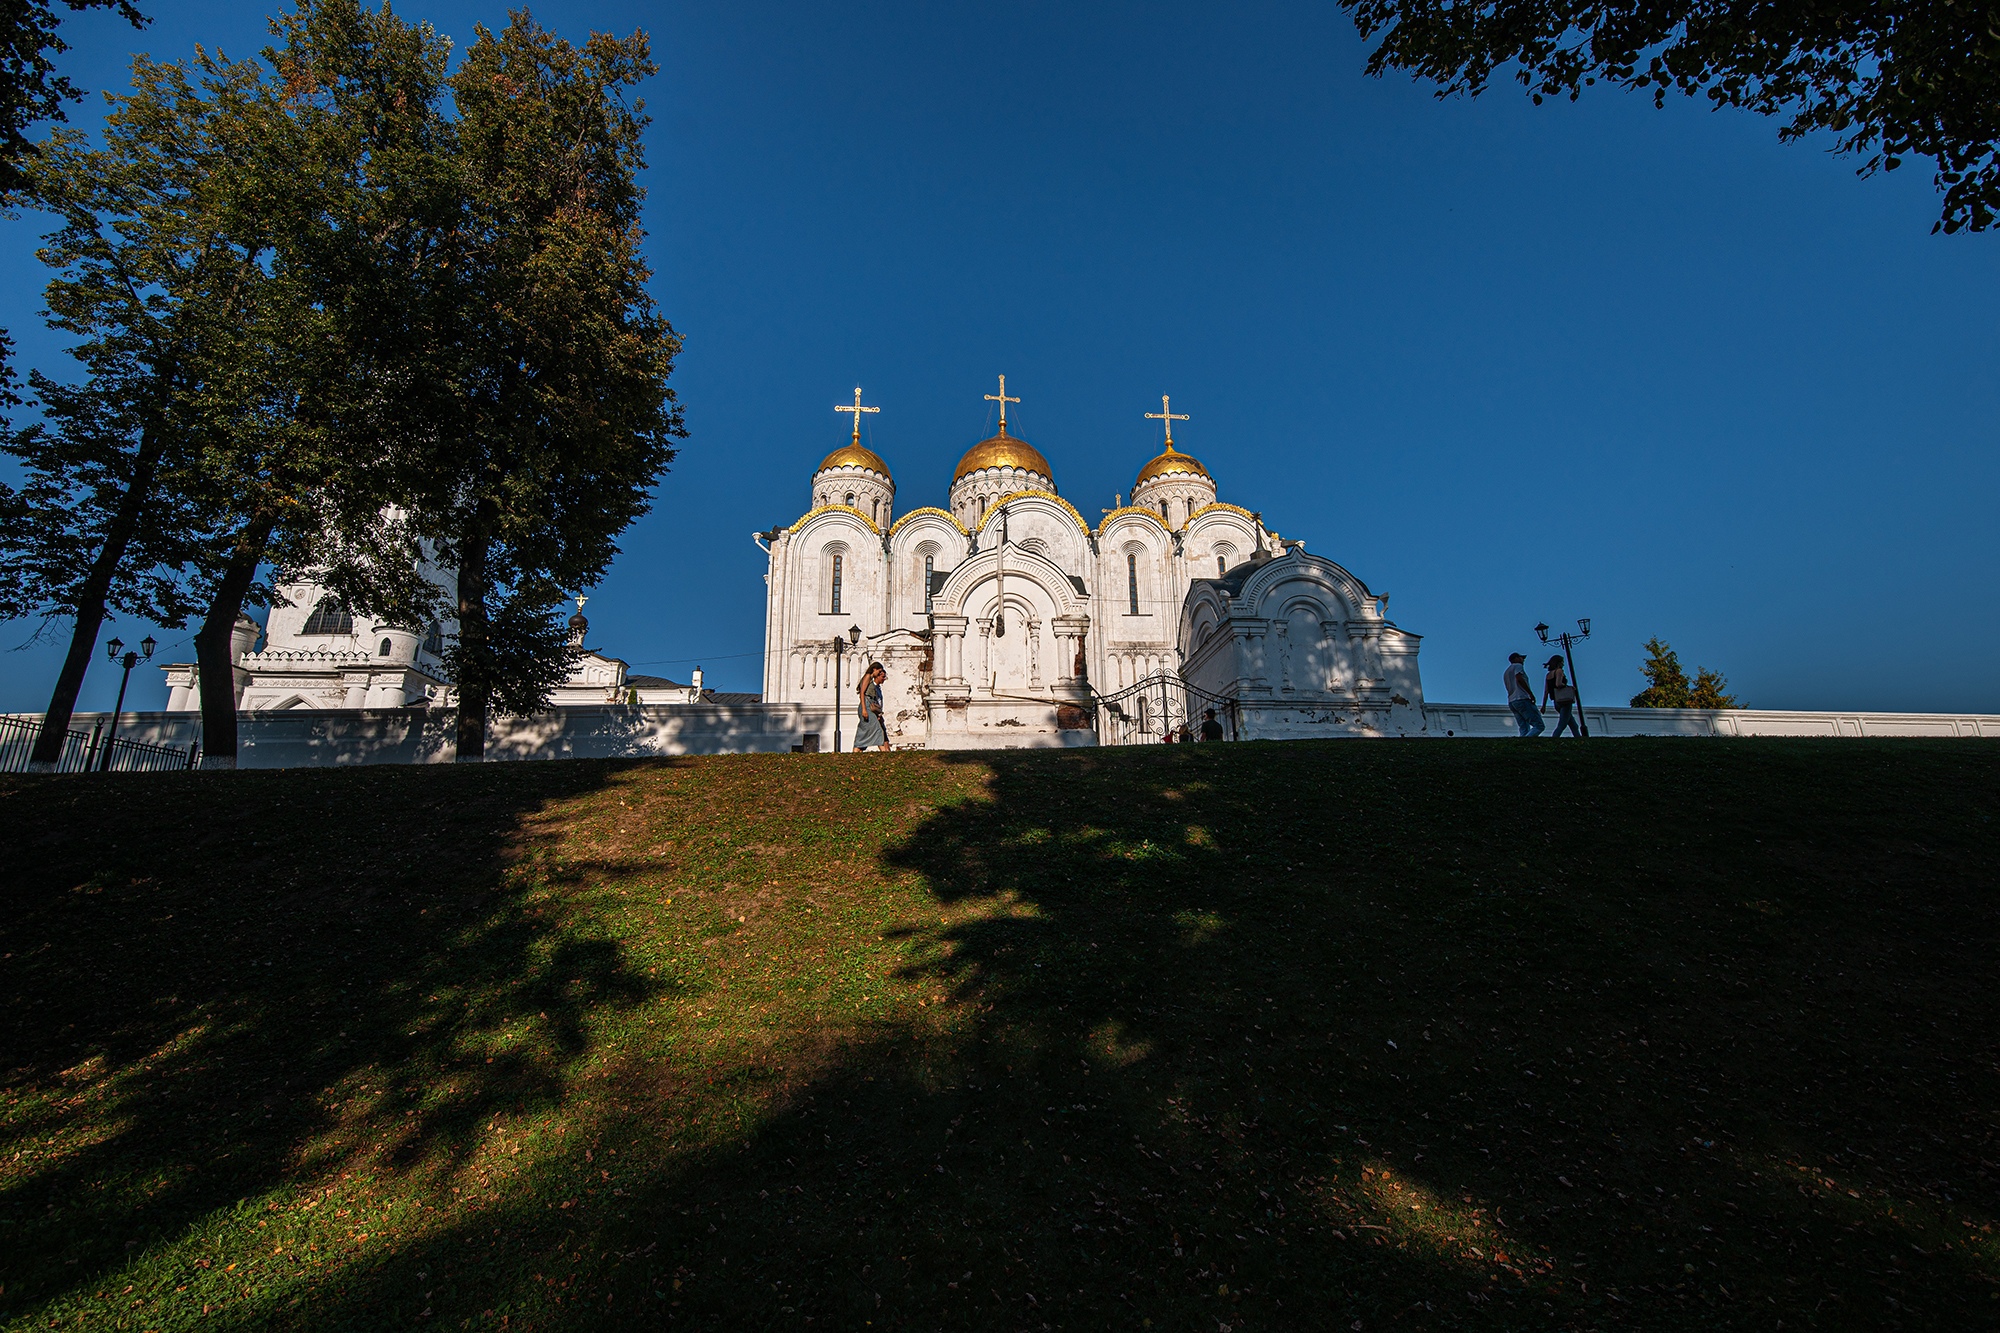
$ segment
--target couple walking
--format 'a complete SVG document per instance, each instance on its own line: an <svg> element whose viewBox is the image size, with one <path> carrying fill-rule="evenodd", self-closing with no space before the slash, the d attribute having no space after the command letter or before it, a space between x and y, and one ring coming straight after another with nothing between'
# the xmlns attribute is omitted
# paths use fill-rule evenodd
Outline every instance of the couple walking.
<svg viewBox="0 0 2000 1333"><path fill-rule="evenodd" d="M1515 716L1521 737L1539 736L1544 730L1545 725L1526 671L1524 653L1512 653L1504 677L1509 707ZM1548 659L1542 701L1544 708L1553 702L1559 719L1552 737L1559 737L1567 727L1576 738L1584 736L1574 712L1578 702L1577 689L1566 678L1563 656L1557 654Z"/></svg>

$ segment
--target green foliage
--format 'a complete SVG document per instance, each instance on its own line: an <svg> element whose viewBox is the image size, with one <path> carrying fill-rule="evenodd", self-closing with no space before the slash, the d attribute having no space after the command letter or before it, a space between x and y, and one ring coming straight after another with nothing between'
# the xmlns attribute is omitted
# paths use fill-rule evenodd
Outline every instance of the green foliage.
<svg viewBox="0 0 2000 1333"><path fill-rule="evenodd" d="M1727 680L1722 674L1705 667L1698 667L1696 678L1691 689L1689 707L1709 709L1735 709L1741 706L1732 694L1727 693Z"/></svg>
<svg viewBox="0 0 2000 1333"><path fill-rule="evenodd" d="M1646 642L1647 659L1639 668L1648 681L1647 688L1631 699L1631 707L1731 709L1740 707L1734 696L1727 693L1727 681L1721 674L1705 667L1698 667L1695 681L1690 682L1675 651L1656 635Z"/></svg>
<svg viewBox="0 0 2000 1333"><path fill-rule="evenodd" d="M1942 5L1931 0L1893 0L1882 4L1683 0L1657 5L1628 0L1344 0L1364 38L1380 38L1367 63L1371 74L1398 68L1437 82L1440 96L1483 92L1496 71L1508 68L1539 104L1545 96L1575 98L1596 82L1649 93L1660 106L1670 91L1786 119L1779 136L1788 142L1827 132L1841 153L1866 155L1861 174L1897 168L1907 155L1931 159L1943 201L1938 230L1987 230L2000 210L2000 45L1991 4Z"/></svg>
<svg viewBox="0 0 2000 1333"><path fill-rule="evenodd" d="M673 456L682 416L667 382L680 343L645 289L650 274L639 254L643 107L626 101L626 91L654 71L643 34L622 40L598 33L579 48L546 32L521 11L497 34L482 27L449 85L459 116L453 128L456 171L464 192L459 226L446 238L429 303L438 327L423 381L430 392L424 429L438 443L410 484L412 522L457 574L457 639L446 654L460 698L460 757L479 756L489 702L522 712L543 706L576 657L566 644L557 590L592 586L615 555L617 534L650 506L650 490Z"/></svg>
<svg viewBox="0 0 2000 1333"><path fill-rule="evenodd" d="M1655 636L1646 643L1648 658L1639 668L1648 681L1648 687L1630 700L1632 707L1667 708L1682 708L1691 706L1691 688L1677 655L1667 644Z"/></svg>
<svg viewBox="0 0 2000 1333"><path fill-rule="evenodd" d="M36 121L64 119L64 104L80 100L81 95L64 76L56 75L52 58L68 50L59 33L59 20L53 0L10 0L0 7L0 197L13 195L28 183L22 165L34 157L35 149L26 132ZM136 28L148 21L130 0L62 0L72 12L113 6Z"/></svg>

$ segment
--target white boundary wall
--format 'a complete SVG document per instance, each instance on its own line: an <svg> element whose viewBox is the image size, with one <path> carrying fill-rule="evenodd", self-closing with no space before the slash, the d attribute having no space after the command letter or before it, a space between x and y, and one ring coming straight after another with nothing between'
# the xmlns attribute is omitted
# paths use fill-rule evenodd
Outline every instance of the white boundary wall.
<svg viewBox="0 0 2000 1333"><path fill-rule="evenodd" d="M830 708L796 703L568 707L527 718L498 717L488 725L489 761L788 751L816 734L820 751L831 750L834 718ZM239 767L260 768L451 762L454 754L452 713L411 708L380 710L297 710L239 714ZM1584 717L1593 737L1647 736L1936 737L2000 737L2000 715L1608 708L1585 708ZM1518 731L1510 710L1498 704L1426 704L1425 735L1436 738L1516 737ZM121 737L185 748L200 737L200 714L192 712L124 713L117 732ZM109 715L78 712L71 729L87 732ZM843 748L851 745L855 718L852 709L842 709Z"/></svg>
<svg viewBox="0 0 2000 1333"><path fill-rule="evenodd" d="M2000 737L2000 715L1961 713L1931 714L1908 713L1616 708L1584 707L1583 720L1592 737L1645 736L1733 737L1738 736L1848 737ZM1426 704L1427 734L1438 737L1518 737L1518 728L1511 710L1500 704ZM1544 712L1545 725L1553 729L1557 717L1554 710Z"/></svg>

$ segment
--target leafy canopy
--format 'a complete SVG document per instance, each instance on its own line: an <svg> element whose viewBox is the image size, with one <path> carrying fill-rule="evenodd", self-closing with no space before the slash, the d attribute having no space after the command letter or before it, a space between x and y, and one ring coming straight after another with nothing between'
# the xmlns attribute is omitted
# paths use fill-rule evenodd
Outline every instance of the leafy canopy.
<svg viewBox="0 0 2000 1333"><path fill-rule="evenodd" d="M1661 106L1670 90L1766 115L1787 117L1779 136L1788 142L1826 131L1840 153L1866 156L1860 174L1896 169L1910 156L1930 159L1943 201L1937 231L1986 230L2000 211L2000 7L1991 0L1663 0L1342 0L1364 38L1380 40L1367 62L1370 73L1402 69L1439 83L1439 96L1484 92L1495 72L1507 68L1534 97L1576 97L1597 81L1651 94Z"/></svg>

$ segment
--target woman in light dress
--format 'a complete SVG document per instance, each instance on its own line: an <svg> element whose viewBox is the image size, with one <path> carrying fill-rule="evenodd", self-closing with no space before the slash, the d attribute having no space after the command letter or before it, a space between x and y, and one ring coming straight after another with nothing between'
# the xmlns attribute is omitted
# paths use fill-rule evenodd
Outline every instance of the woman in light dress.
<svg viewBox="0 0 2000 1333"><path fill-rule="evenodd" d="M854 738L854 750L858 752L874 747L887 750L888 744L883 714L882 684L886 679L886 669L879 663L872 663L864 673L857 688L860 700L858 707L859 717Z"/></svg>
<svg viewBox="0 0 2000 1333"><path fill-rule="evenodd" d="M1574 738L1581 738L1582 733L1573 712L1578 698L1576 688L1567 681L1562 655L1551 656L1546 666L1547 674L1545 679L1544 708L1552 702L1557 710L1559 719L1550 739L1561 736L1567 727Z"/></svg>

